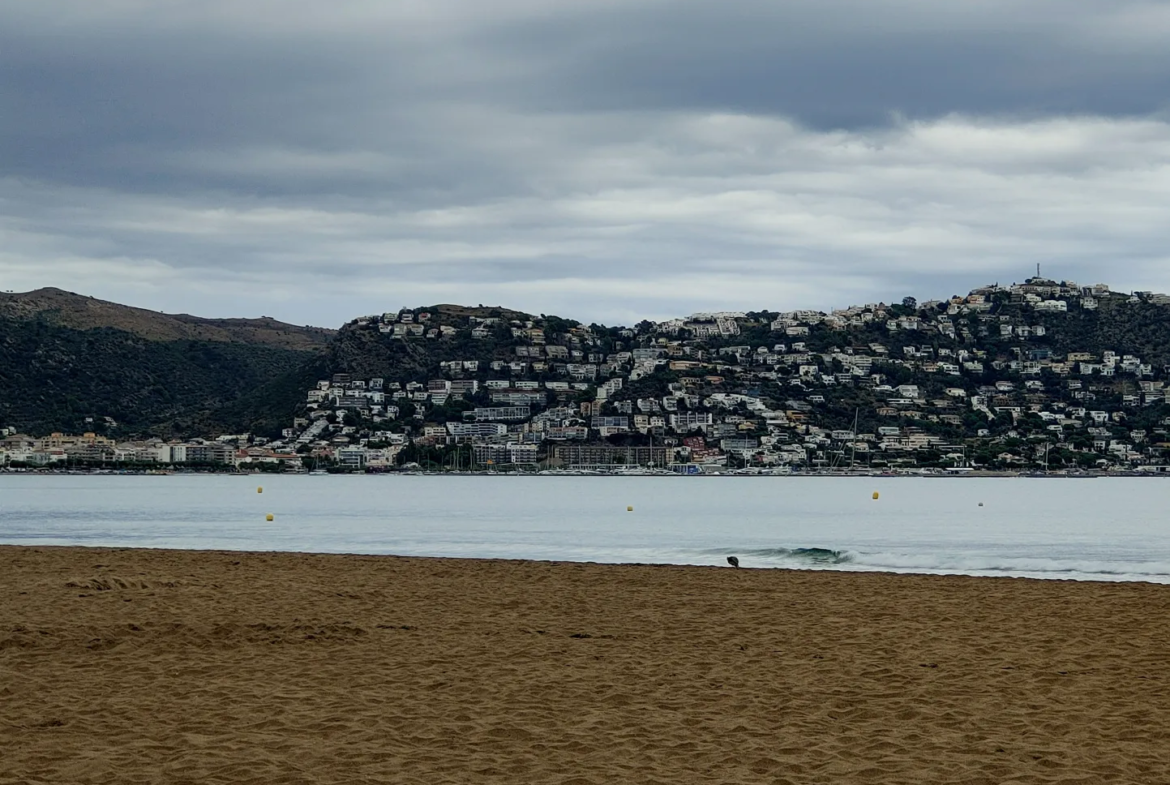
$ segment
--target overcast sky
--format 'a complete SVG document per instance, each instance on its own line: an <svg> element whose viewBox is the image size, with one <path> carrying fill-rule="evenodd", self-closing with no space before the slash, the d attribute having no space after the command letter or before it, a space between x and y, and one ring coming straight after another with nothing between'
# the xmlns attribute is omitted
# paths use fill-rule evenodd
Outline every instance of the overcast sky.
<svg viewBox="0 0 1170 785"><path fill-rule="evenodd" d="M53 286L143 307L213 316L266 316L333 327L359 314L441 302L494 304L612 324L724 309L832 308L868 301L948 296L988 282L1024 280L1039 262L1046 276L1170 292L1170 3L1115 0L404 0L8 0L0 5L0 290Z"/></svg>

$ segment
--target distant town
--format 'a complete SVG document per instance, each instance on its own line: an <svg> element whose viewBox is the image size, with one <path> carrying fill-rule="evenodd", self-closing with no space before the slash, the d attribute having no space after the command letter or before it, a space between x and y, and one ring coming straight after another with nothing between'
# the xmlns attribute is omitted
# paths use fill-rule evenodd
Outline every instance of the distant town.
<svg viewBox="0 0 1170 785"><path fill-rule="evenodd" d="M9 471L75 470L88 471L457 472L747 474L872 473L953 474L1004 473L1162 473L1170 455L1167 346L1155 336L1143 357L1140 336L1118 335L1116 344L1105 349L1096 312L1113 307L1144 313L1170 307L1170 296L1148 292L1115 293L1105 284L1086 286L1036 276L1019 284L986 286L944 300L865 304L833 311L722 312L614 328L505 311L405 309L358 318L343 327L339 337L366 348L354 365L376 365L385 350L417 360L409 373L392 363L378 373L334 372L307 388L280 435L224 434L184 440L120 439L102 433L116 423L95 417L90 433L37 436L0 429L0 465Z"/></svg>

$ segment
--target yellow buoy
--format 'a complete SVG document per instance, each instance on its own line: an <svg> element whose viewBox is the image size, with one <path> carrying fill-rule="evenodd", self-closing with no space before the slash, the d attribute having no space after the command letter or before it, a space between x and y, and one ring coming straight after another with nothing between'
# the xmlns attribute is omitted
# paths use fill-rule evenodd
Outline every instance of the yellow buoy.
<svg viewBox="0 0 1170 785"><path fill-rule="evenodd" d="M274 521L274 515L270 513L266 515L266 521L270 522Z"/></svg>
<svg viewBox="0 0 1170 785"><path fill-rule="evenodd" d="M875 491L872 495L872 499L876 500L879 499L879 493Z"/></svg>
<svg viewBox="0 0 1170 785"><path fill-rule="evenodd" d="M257 493L263 493L263 487L258 487L257 489Z"/></svg>
<svg viewBox="0 0 1170 785"><path fill-rule="evenodd" d="M633 511L633 507L631 506L627 506L627 511Z"/></svg>

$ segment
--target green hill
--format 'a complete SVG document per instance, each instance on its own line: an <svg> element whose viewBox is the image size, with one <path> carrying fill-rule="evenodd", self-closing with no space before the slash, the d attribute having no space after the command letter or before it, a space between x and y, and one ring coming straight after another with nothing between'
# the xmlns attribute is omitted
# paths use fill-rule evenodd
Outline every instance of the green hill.
<svg viewBox="0 0 1170 785"><path fill-rule="evenodd" d="M334 331L288 325L269 319L204 319L184 315L172 316L102 301L56 290L40 290L28 294L0 294L0 425L35 434L97 430L114 435L147 434L182 435L223 426L220 411L248 397L256 389L302 366L327 345Z"/></svg>

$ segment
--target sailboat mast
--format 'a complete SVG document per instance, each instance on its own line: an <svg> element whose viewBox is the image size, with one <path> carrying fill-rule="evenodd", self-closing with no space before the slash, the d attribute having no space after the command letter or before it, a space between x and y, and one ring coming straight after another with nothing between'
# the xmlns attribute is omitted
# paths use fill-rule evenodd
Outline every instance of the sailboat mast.
<svg viewBox="0 0 1170 785"><path fill-rule="evenodd" d="M855 406L855 418L852 429L851 452L850 470L854 469L856 451L857 431L859 408Z"/></svg>

